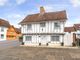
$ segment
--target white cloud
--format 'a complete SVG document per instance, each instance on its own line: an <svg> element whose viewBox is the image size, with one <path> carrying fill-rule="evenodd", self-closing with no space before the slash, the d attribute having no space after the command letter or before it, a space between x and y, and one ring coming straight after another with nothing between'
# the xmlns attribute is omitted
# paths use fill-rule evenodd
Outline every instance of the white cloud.
<svg viewBox="0 0 80 60"><path fill-rule="evenodd" d="M26 2L26 0L16 0L16 2L18 5L22 4Z"/></svg>
<svg viewBox="0 0 80 60"><path fill-rule="evenodd" d="M73 26L74 23L71 21L67 21L65 24L66 28L67 27Z"/></svg>
<svg viewBox="0 0 80 60"><path fill-rule="evenodd" d="M46 12L50 12L54 11L53 5L47 5L43 6ZM40 11L40 8L41 6L36 7L39 8L36 10Z"/></svg>
<svg viewBox="0 0 80 60"><path fill-rule="evenodd" d="M54 9L53 6L44 6L44 7L47 12L51 12L55 10Z"/></svg>
<svg viewBox="0 0 80 60"><path fill-rule="evenodd" d="M0 6L3 6L7 4L9 0L0 0Z"/></svg>
<svg viewBox="0 0 80 60"><path fill-rule="evenodd" d="M59 6L61 5L52 4L54 5L50 4L52 5L47 5L43 6L46 12L52 12L59 11L67 9L66 8L65 9L63 5ZM41 9L39 8L38 8L39 10Z"/></svg>
<svg viewBox="0 0 80 60"><path fill-rule="evenodd" d="M70 0L74 7L76 7L80 6L80 0Z"/></svg>
<svg viewBox="0 0 80 60"><path fill-rule="evenodd" d="M79 20L80 22L80 20L75 18L76 19L67 20L66 24L64 25L67 26L73 26L75 24L80 24Z"/></svg>
<svg viewBox="0 0 80 60"><path fill-rule="evenodd" d="M20 18L22 16L18 14L11 14L6 17L11 18Z"/></svg>
<svg viewBox="0 0 80 60"><path fill-rule="evenodd" d="M14 27L19 27L18 23L19 25L19 21L20 23L24 18L25 16L23 14L13 13L8 15L7 14L6 19L11 23L9 24L16 26Z"/></svg>

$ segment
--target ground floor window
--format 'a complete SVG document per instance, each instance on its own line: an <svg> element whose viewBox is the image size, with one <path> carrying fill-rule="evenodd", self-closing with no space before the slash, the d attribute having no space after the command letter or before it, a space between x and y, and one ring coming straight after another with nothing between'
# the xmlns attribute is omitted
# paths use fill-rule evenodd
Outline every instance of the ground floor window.
<svg viewBox="0 0 80 60"><path fill-rule="evenodd" d="M1 39L4 39L4 34L1 34Z"/></svg>
<svg viewBox="0 0 80 60"><path fill-rule="evenodd" d="M54 41L58 42L59 40L59 36L51 36L51 41L53 41L54 43Z"/></svg>
<svg viewBox="0 0 80 60"><path fill-rule="evenodd" d="M26 38L26 41L32 41L32 36L26 36L25 40Z"/></svg>

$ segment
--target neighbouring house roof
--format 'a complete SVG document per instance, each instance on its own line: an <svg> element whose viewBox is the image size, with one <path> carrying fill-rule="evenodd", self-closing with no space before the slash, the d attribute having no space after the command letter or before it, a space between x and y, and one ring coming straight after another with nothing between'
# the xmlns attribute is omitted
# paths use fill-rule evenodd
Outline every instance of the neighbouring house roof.
<svg viewBox="0 0 80 60"><path fill-rule="evenodd" d="M14 29L16 33L20 34L21 33L21 29L19 28L17 28L12 25L12 26Z"/></svg>
<svg viewBox="0 0 80 60"><path fill-rule="evenodd" d="M80 30L80 24L74 24L74 28L77 30Z"/></svg>
<svg viewBox="0 0 80 60"><path fill-rule="evenodd" d="M0 19L0 26L9 27L10 26L9 22L3 19Z"/></svg>
<svg viewBox="0 0 80 60"><path fill-rule="evenodd" d="M72 32L76 31L74 27L65 27L64 30L64 32Z"/></svg>
<svg viewBox="0 0 80 60"><path fill-rule="evenodd" d="M12 25L9 25L11 26L7 29L13 28L16 33L20 34L21 33L21 29L17 28Z"/></svg>
<svg viewBox="0 0 80 60"><path fill-rule="evenodd" d="M21 33L21 29L19 28L15 28L15 30L19 35Z"/></svg>
<svg viewBox="0 0 80 60"><path fill-rule="evenodd" d="M24 20L20 22L20 24L24 24L28 23L35 22L48 21L66 21L67 19L66 11L64 9L63 11L51 12L45 12L41 14L42 13L40 13L29 15L23 19Z"/></svg>

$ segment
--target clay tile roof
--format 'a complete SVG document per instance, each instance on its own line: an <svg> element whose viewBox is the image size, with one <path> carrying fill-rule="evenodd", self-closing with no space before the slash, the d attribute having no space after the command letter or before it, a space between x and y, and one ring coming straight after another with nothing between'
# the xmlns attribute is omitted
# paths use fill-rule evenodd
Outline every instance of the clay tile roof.
<svg viewBox="0 0 80 60"><path fill-rule="evenodd" d="M58 20L59 21L63 21L67 20L66 11L64 9L63 11L51 12L47 12L46 14L46 12L43 14L39 14L41 13L29 15L28 16L24 18L24 20L19 23L22 24L26 24L24 23L34 22L47 21L53 21Z"/></svg>
<svg viewBox="0 0 80 60"><path fill-rule="evenodd" d="M74 32L75 30L75 28L73 27L65 27L64 30L64 32Z"/></svg>
<svg viewBox="0 0 80 60"><path fill-rule="evenodd" d="M80 24L74 24L74 28L77 30L80 30Z"/></svg>
<svg viewBox="0 0 80 60"><path fill-rule="evenodd" d="M16 33L20 34L21 33L21 29L19 28L17 28L12 25L8 28L13 27Z"/></svg>
<svg viewBox="0 0 80 60"><path fill-rule="evenodd" d="M21 33L21 29L17 28L15 28L16 33L20 34Z"/></svg>
<svg viewBox="0 0 80 60"><path fill-rule="evenodd" d="M9 27L10 25L8 21L1 19L0 20L0 26Z"/></svg>

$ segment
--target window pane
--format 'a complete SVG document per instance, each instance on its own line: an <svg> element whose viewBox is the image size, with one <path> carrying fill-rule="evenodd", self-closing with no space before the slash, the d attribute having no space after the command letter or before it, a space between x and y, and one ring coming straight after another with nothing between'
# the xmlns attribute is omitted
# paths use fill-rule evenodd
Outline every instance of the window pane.
<svg viewBox="0 0 80 60"><path fill-rule="evenodd" d="M40 23L40 27L45 27L45 23Z"/></svg>
<svg viewBox="0 0 80 60"><path fill-rule="evenodd" d="M1 33L1 39L5 38L4 37L3 33L2 35Z"/></svg>
<svg viewBox="0 0 80 60"><path fill-rule="evenodd" d="M51 39L51 41L59 41L59 36L52 36Z"/></svg>
<svg viewBox="0 0 80 60"><path fill-rule="evenodd" d="M56 36L56 41L59 41L59 36Z"/></svg>
<svg viewBox="0 0 80 60"><path fill-rule="evenodd" d="M4 30L4 28L1 28L1 32L5 31Z"/></svg>
<svg viewBox="0 0 80 60"><path fill-rule="evenodd" d="M60 24L56 22L55 24L54 22L54 27L57 28L61 27L60 26Z"/></svg>
<svg viewBox="0 0 80 60"><path fill-rule="evenodd" d="M30 29L32 29L32 25L30 24L28 24L27 27L28 31Z"/></svg>
<svg viewBox="0 0 80 60"><path fill-rule="evenodd" d="M32 41L32 36L26 36L26 41Z"/></svg>

